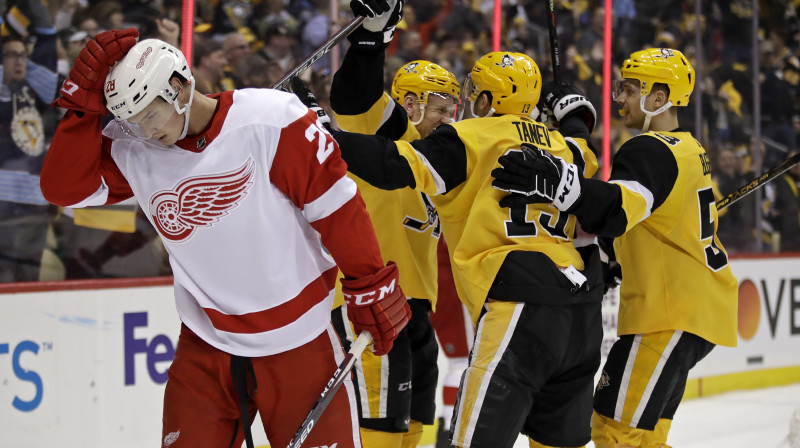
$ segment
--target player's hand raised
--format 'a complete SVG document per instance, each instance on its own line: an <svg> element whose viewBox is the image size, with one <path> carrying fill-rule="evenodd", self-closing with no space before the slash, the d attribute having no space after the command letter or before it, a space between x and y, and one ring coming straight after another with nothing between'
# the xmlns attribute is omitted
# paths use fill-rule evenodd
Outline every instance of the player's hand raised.
<svg viewBox="0 0 800 448"><path fill-rule="evenodd" d="M542 86L540 105L543 102L555 118L559 126L568 117L575 115L579 116L585 123L590 133L593 131L596 120L596 112L593 106L586 97L582 90L566 82L562 81L560 85L553 82L545 82Z"/></svg>
<svg viewBox="0 0 800 448"><path fill-rule="evenodd" d="M60 90L61 96L53 102L54 106L65 108L84 113L104 115L108 113L105 104L104 91L104 84L111 67L124 57L136 41L139 32L133 28L125 30L115 31L106 31L98 34L93 40L89 40L79 54Z"/></svg>
<svg viewBox="0 0 800 448"><path fill-rule="evenodd" d="M369 48L382 49L386 47L393 38L395 28L402 18L404 0L352 0L351 5L354 15L367 17L360 26L348 36L348 40L355 46L359 48ZM368 7L373 4L374 8Z"/></svg>

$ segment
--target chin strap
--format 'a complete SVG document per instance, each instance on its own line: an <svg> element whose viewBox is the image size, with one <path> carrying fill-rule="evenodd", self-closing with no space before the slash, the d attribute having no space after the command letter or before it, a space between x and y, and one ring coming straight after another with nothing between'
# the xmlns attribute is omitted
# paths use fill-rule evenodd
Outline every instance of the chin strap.
<svg viewBox="0 0 800 448"><path fill-rule="evenodd" d="M177 140L181 140L185 138L187 134L190 120L190 112L194 94L195 92L194 84L194 80L193 75L187 82L190 88L190 99L183 107L179 107L179 106L177 101L173 101L173 105L177 113L185 115L185 119L183 129L181 134Z"/></svg>
<svg viewBox="0 0 800 448"><path fill-rule="evenodd" d="M415 126L422 122L424 118L425 112L425 104L423 103L418 103L420 107L420 117L417 121L413 121L410 123Z"/></svg>
<svg viewBox="0 0 800 448"><path fill-rule="evenodd" d="M642 133L648 132L650 123L653 116L660 114L670 108L674 104L670 101L669 101L661 107L654 111L647 111L645 108L645 103L646 97L643 95L640 99L640 108L645 115L644 123L642 129Z"/></svg>

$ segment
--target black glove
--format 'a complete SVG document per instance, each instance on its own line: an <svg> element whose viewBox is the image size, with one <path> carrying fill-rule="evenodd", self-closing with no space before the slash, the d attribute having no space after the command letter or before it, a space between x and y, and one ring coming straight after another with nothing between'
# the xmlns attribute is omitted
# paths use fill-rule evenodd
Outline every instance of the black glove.
<svg viewBox="0 0 800 448"><path fill-rule="evenodd" d="M609 289L614 288L620 285L622 278L622 274L621 267L616 260L613 245L613 238L609 237L601 237L597 236L597 243L599 248L604 282L604 294L608 292Z"/></svg>
<svg viewBox="0 0 800 448"><path fill-rule="evenodd" d="M386 8L381 11L378 15L372 16L365 13L357 12L358 7L354 7L354 4L361 4L365 1L352 0L351 7L355 15L368 17L362 24L348 36L348 40L357 48L369 48L382 49L386 48L393 38L395 28L402 18L403 6L405 0L374 0L366 1L366 3L370 3L374 2L387 4Z"/></svg>
<svg viewBox="0 0 800 448"><path fill-rule="evenodd" d="M499 203L501 207L510 207L535 203L552 203L560 210L565 211L576 202L580 195L580 188L579 175L577 166L568 163L546 151L529 144L523 143L519 152L513 151L501 156L498 160L502 167L493 170L491 174L494 178L492 184L494 188L512 193L501 199Z"/></svg>
<svg viewBox="0 0 800 448"><path fill-rule="evenodd" d="M361 16L369 18L374 18L391 9L390 1L385 0L351 0L350 7L355 16Z"/></svg>
<svg viewBox="0 0 800 448"><path fill-rule="evenodd" d="M322 107L320 107L315 96L308 87L306 83L297 76L290 81L292 91L300 100L304 105L317 114L319 122L329 131L331 130L331 121L329 117Z"/></svg>
<svg viewBox="0 0 800 448"><path fill-rule="evenodd" d="M544 103L553 115L560 126L564 119L573 115L578 115L585 123L590 133L593 131L596 120L596 112L593 106L585 96L582 90L566 82L562 81L559 86L553 82L546 82L542 85L541 98Z"/></svg>

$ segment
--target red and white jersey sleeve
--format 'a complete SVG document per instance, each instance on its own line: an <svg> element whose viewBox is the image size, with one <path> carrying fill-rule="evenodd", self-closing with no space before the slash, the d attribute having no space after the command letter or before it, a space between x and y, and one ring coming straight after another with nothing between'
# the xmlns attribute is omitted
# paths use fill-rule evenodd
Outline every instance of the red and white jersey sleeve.
<svg viewBox="0 0 800 448"><path fill-rule="evenodd" d="M264 356L297 348L316 337L328 326L338 263L346 276L357 277L374 273L383 266L374 232L355 185L346 175L346 166L332 137L317 123L317 117L292 94L266 89L250 89L218 94L219 105L211 122L205 131L168 148L127 136L114 122L103 133L112 140L109 153L115 166L161 236L168 252L175 279L176 306L183 322L208 343L224 351L242 356Z"/></svg>

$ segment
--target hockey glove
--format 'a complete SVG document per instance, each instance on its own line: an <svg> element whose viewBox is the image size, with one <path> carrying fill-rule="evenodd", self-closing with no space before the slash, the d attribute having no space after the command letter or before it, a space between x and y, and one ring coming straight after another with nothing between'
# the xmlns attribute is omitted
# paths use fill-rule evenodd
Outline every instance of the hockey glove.
<svg viewBox="0 0 800 448"><path fill-rule="evenodd" d="M596 112L593 106L585 96L582 90L568 83L564 82L558 85L552 82L547 82L542 85L541 94L544 102L560 126L564 119L573 115L578 115L585 123L590 133L593 131L596 120Z"/></svg>
<svg viewBox="0 0 800 448"><path fill-rule="evenodd" d="M389 0L387 9L379 15L372 18L365 19L361 26L352 32L348 37L351 44L359 48L385 49L393 38L395 28L402 18L403 5L405 0ZM354 8L354 14L367 16L365 14L358 14ZM359 3L354 0L351 4L351 8L354 3Z"/></svg>
<svg viewBox="0 0 800 448"><path fill-rule="evenodd" d="M54 101L53 105L59 107L85 113L105 115L107 111L104 102L103 86L110 69L105 60L105 54L96 41L90 40L80 52L67 78L62 85L60 92L61 96Z"/></svg>
<svg viewBox="0 0 800 448"><path fill-rule="evenodd" d="M391 10L391 5L389 0L351 0L350 7L355 16L362 16L368 18L374 18L382 14Z"/></svg>
<svg viewBox="0 0 800 448"><path fill-rule="evenodd" d="M580 185L578 169L576 165L566 163L564 160L532 145L523 143L520 152L514 151L502 156L498 160L502 167L492 170L493 180L492 184L494 188L512 193L500 200L500 207L510 207L535 203L553 203L559 210L566 211L576 202L580 195Z"/></svg>
<svg viewBox="0 0 800 448"><path fill-rule="evenodd" d="M597 244L598 244L604 282L604 295L607 291L620 285L622 277L621 267L616 260L613 245L613 238L609 237L598 237L596 239Z"/></svg>
<svg viewBox="0 0 800 448"><path fill-rule="evenodd" d="M322 107L320 107L315 96L308 87L306 83L298 77L294 77L290 83L292 91L300 100L304 105L317 114L319 122L329 131L331 130L331 120Z"/></svg>
<svg viewBox="0 0 800 448"><path fill-rule="evenodd" d="M126 30L116 31L108 31L98 34L95 40L90 40L80 52L67 78L60 89L61 96L52 103L55 106L86 113L103 115L107 113L103 91L105 80L111 68L117 62L122 59L127 52L136 42L139 33L134 27Z"/></svg>
<svg viewBox="0 0 800 448"><path fill-rule="evenodd" d="M399 274L395 262L389 262L384 268L372 275L358 279L342 279L342 290L347 306L348 316L354 327L356 335L365 330L369 331L373 338L375 355L380 356L386 354L391 350L394 341L410 319L411 311L406 298L398 283Z"/></svg>
<svg viewBox="0 0 800 448"><path fill-rule="evenodd" d="M139 35L138 30L134 28L129 28L122 30L113 30L100 33L95 37L97 43L104 53L104 57L98 57L110 67L113 67L115 63L123 59L128 52L137 42Z"/></svg>

